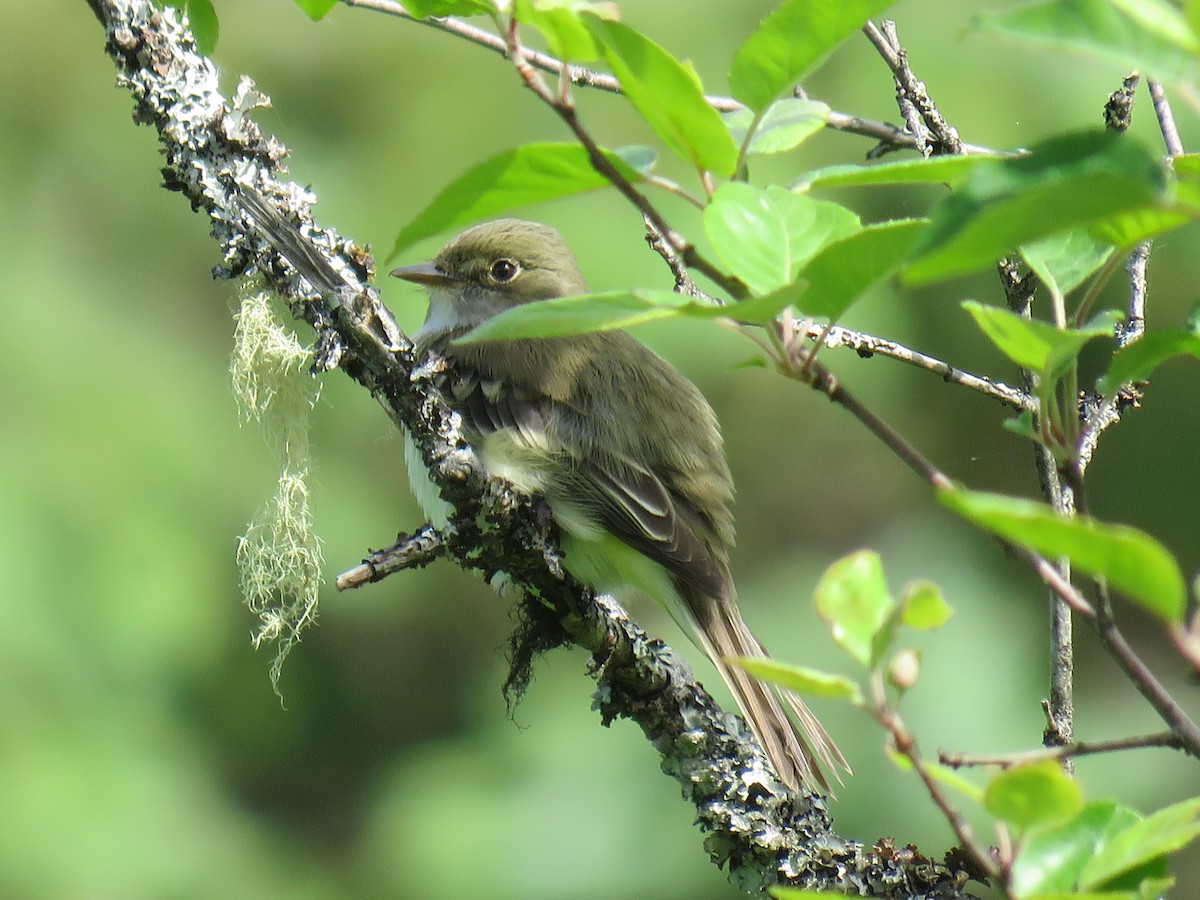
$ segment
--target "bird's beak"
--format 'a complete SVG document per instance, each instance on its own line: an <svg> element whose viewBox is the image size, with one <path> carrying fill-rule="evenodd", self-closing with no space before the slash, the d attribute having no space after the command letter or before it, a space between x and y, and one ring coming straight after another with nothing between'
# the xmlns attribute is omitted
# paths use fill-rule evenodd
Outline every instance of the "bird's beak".
<svg viewBox="0 0 1200 900"><path fill-rule="evenodd" d="M390 272L391 276L419 284L436 287L450 287L456 283L453 278L432 262L423 263L395 268Z"/></svg>

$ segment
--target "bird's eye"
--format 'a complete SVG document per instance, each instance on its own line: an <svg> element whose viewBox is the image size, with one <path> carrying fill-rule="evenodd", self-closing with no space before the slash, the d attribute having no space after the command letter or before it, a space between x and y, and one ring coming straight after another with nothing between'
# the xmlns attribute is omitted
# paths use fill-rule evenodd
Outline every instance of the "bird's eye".
<svg viewBox="0 0 1200 900"><path fill-rule="evenodd" d="M512 260L505 258L494 260L490 268L489 273L493 280L500 283L505 283L511 281L517 274L519 270L518 264Z"/></svg>

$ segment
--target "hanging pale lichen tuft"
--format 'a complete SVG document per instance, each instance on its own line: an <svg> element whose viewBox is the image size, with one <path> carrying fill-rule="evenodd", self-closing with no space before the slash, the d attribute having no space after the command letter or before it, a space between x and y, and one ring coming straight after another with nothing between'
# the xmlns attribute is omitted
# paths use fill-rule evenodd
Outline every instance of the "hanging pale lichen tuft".
<svg viewBox="0 0 1200 900"><path fill-rule="evenodd" d="M309 415L318 395L315 381L306 371L312 355L272 312L269 294L249 284L240 296L231 366L232 386L242 419L258 422L281 467L275 495L258 510L238 544L237 555L242 590L247 607L259 617L260 626L252 641L256 648L265 642L277 645L269 674L277 694L283 661L316 615L322 565L321 547L313 528L309 502L310 457L308 435Z"/></svg>

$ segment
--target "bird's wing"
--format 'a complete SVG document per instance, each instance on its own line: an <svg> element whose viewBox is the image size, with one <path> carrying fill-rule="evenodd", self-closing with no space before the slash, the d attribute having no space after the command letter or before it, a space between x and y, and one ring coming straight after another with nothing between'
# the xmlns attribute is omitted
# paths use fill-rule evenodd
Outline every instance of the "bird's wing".
<svg viewBox="0 0 1200 900"><path fill-rule="evenodd" d="M564 399L554 398L528 385L520 386L489 377L457 359L448 389L469 430L484 439L501 431L517 446L556 457L544 488L552 508L557 497L568 499L604 529L663 566L678 579L708 596L722 596L728 589L728 573L699 536L704 532L691 505L667 487L668 473L658 473L602 441L593 441L583 450L585 442L569 436L583 433L582 417L589 414Z"/></svg>

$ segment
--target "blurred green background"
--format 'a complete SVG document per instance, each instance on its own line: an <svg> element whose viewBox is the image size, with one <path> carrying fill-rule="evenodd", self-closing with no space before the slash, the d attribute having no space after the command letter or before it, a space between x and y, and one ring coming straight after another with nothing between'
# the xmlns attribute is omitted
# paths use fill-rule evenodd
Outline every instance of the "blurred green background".
<svg viewBox="0 0 1200 900"><path fill-rule="evenodd" d="M444 563L342 596L326 589L320 619L284 669L285 710L269 688L268 655L248 645L256 621L240 604L234 561L235 538L274 487L273 459L254 428L239 428L227 378L234 286L208 277L219 257L204 220L160 187L155 135L130 123L130 97L115 87L100 28L82 0L6 3L0 57L0 236L5 337L0 355L0 810L0 896L19 898L301 897L726 898L737 895L706 859L691 813L632 724L599 728L581 652L553 653L511 720L500 695L510 608L477 580ZM1022 567L935 507L926 488L849 418L809 391L738 364L753 354L749 343L717 328L671 324L638 332L702 386L722 417L739 492L736 576L749 619L781 658L852 672L812 614L810 591L824 565L864 545L881 551L894 588L917 576L939 581L958 613L941 635L919 639L926 666L903 710L927 750L1019 750L1039 743L1046 678L1044 593ZM286 0L217 0L223 31L216 56L227 94L245 72L275 101L259 120L293 149L292 174L319 192L321 220L386 251L400 226L466 167L525 140L565 140L564 130L497 57L422 26L343 7L314 25ZM964 28L983 4L904 0L892 9L917 71L966 141L1016 147L1063 129L1096 124L1121 71L997 42ZM1097 514L1140 526L1165 539L1191 573L1198 567L1195 365L1175 363L1158 375L1143 407L1105 437L1091 473ZM365 394L334 372L314 413L315 511L330 577L418 521L393 428ZM826 361L949 473L979 487L1035 494L1031 448L1000 428L1004 408L895 363L830 353ZM869 842L887 835L938 856L953 839L917 786L881 758L881 735L851 712L828 702L816 708L857 769L833 810L839 831ZM956 304L962 297L1001 302L994 277L905 293L881 288L856 309L850 322L1011 382L1016 374L983 345ZM639 218L613 195L597 194L525 211L563 230L598 289L667 282L660 261L644 248ZM625 18L697 65L710 90L723 91L726 62L771 2L625 5ZM1149 809L1200 790L1196 766L1165 750L1080 763L1086 791ZM1079 637L1079 735L1097 739L1161 728L1088 634ZM890 73L859 38L807 84L811 94L846 112L896 121ZM1195 229L1163 237L1151 262L1150 326L1178 326L1195 300ZM755 176L781 179L821 164L862 160L868 140L831 133L755 169ZM606 145L653 140L617 98L580 94L582 113ZM1196 689L1152 626L1127 613L1133 637L1188 708L1197 710ZM869 219L927 209L933 191L837 194ZM405 327L416 327L424 309L418 293L394 282L381 286ZM652 609L634 610L650 629L679 644L679 634ZM679 228L699 234L695 212L663 200ZM1178 108L1186 147L1200 146L1194 113ZM1144 93L1135 112L1138 133L1156 137ZM1196 853L1179 873L1196 883ZM405 262L433 253L436 242L414 249Z"/></svg>

